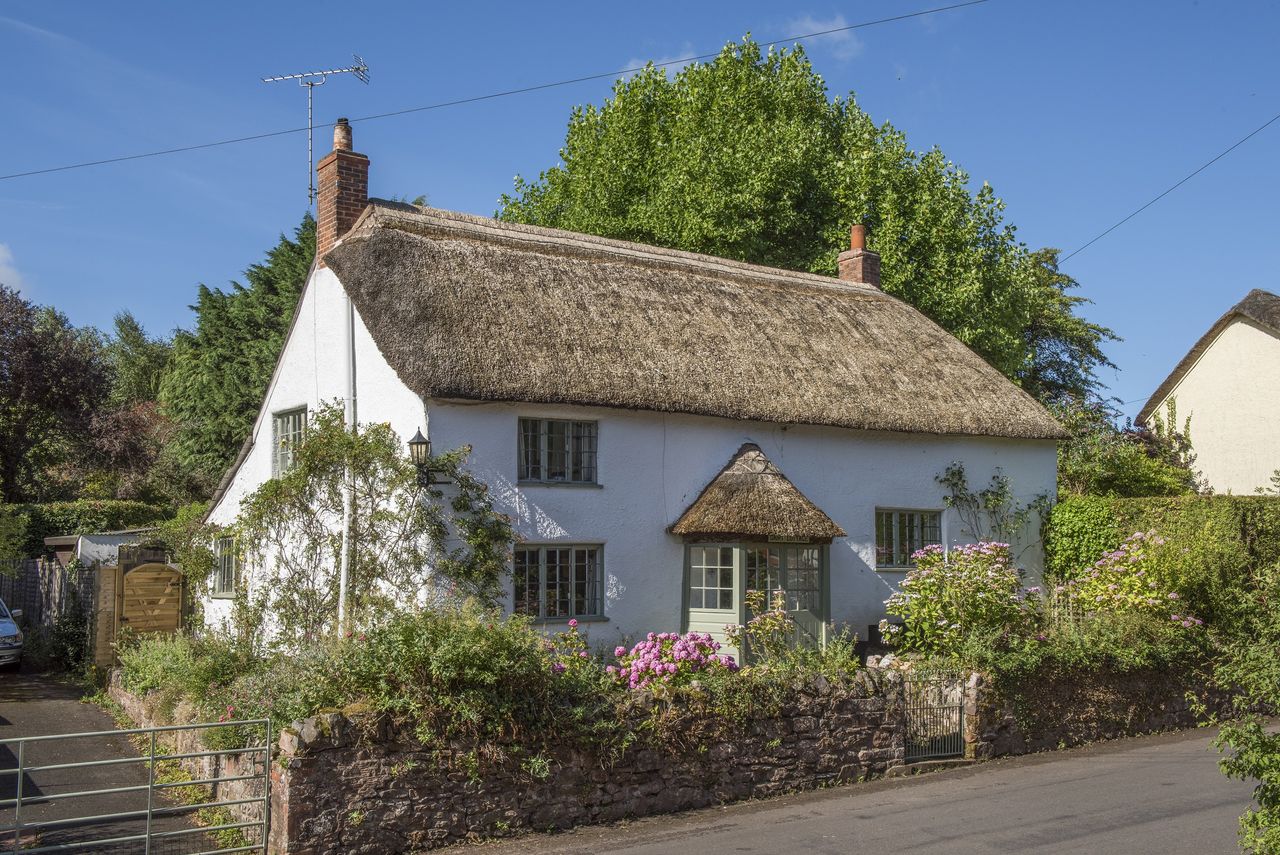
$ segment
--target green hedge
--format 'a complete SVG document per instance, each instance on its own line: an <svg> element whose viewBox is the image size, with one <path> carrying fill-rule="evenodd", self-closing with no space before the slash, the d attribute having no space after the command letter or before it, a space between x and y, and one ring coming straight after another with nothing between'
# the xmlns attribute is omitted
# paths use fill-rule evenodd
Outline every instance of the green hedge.
<svg viewBox="0 0 1280 855"><path fill-rule="evenodd" d="M41 504L0 504L0 558L18 558L39 556L45 552L44 538L50 536L98 532L142 527L162 520L170 515L166 508L141 502L120 500L79 500Z"/></svg>
<svg viewBox="0 0 1280 855"><path fill-rule="evenodd" d="M1055 581L1072 578L1091 566L1105 552L1115 549L1126 537L1138 531L1155 531L1166 541L1159 558L1169 573L1180 580L1198 614L1209 619L1230 620L1241 599L1239 593L1258 570L1280 563L1280 497L1187 496L1171 498L1131 498L1069 497L1054 507L1045 526L1045 559L1048 576Z"/></svg>

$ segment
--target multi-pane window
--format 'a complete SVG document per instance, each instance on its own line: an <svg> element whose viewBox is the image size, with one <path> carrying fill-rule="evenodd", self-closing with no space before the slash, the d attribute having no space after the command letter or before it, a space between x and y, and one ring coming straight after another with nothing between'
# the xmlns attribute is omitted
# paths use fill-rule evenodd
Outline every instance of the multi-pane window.
<svg viewBox="0 0 1280 855"><path fill-rule="evenodd" d="M749 546L745 548L746 590L766 591L766 601L771 602L774 591L784 588L787 609L820 612L822 593L822 559L820 546L799 546Z"/></svg>
<svg viewBox="0 0 1280 855"><path fill-rule="evenodd" d="M593 421L520 418L519 423L519 462L518 481L529 481L577 483L597 483L597 447L598 425Z"/></svg>
<svg viewBox="0 0 1280 855"><path fill-rule="evenodd" d="M735 548L727 546L694 546L689 549L690 559L689 609L736 610L734 562Z"/></svg>
<svg viewBox="0 0 1280 855"><path fill-rule="evenodd" d="M514 555L514 612L537 618L570 618L603 616L603 596L601 547L573 545L517 546Z"/></svg>
<svg viewBox="0 0 1280 855"><path fill-rule="evenodd" d="M229 537L223 537L216 540L214 546L215 565L211 581L211 594L215 597L234 597L237 578L237 556L234 539Z"/></svg>
<svg viewBox="0 0 1280 855"><path fill-rule="evenodd" d="M306 430L307 410L304 407L276 413L272 416L273 438L272 475L276 478L286 473L293 467L295 449L303 438Z"/></svg>
<svg viewBox="0 0 1280 855"><path fill-rule="evenodd" d="M876 566L884 568L906 568L914 565L912 554L925 546L941 544L941 512L924 510L876 510Z"/></svg>

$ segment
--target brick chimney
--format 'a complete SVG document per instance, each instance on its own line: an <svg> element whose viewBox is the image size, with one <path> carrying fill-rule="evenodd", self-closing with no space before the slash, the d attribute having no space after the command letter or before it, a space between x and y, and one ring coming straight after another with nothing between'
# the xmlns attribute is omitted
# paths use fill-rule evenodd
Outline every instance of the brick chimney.
<svg viewBox="0 0 1280 855"><path fill-rule="evenodd" d="M352 130L346 118L339 118L334 126L333 150L317 163L316 255L319 266L324 266L323 257L341 237L348 232L368 203L368 191L369 158L352 150Z"/></svg>
<svg viewBox="0 0 1280 855"><path fill-rule="evenodd" d="M838 278L845 281L870 285L877 288L881 288L880 273L880 254L866 249L866 227L862 224L856 224L851 227L850 238L850 249L838 255Z"/></svg>

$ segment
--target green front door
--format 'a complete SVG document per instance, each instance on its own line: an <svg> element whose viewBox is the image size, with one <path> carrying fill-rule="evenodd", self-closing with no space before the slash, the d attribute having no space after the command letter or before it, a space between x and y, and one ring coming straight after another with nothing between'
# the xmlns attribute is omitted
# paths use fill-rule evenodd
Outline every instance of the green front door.
<svg viewBox="0 0 1280 855"><path fill-rule="evenodd" d="M687 548L687 570L685 631L709 633L722 644L726 644L724 629L726 625L739 623L741 600L740 550L734 546L722 545L692 545ZM726 645L721 652L737 657L738 651Z"/></svg>

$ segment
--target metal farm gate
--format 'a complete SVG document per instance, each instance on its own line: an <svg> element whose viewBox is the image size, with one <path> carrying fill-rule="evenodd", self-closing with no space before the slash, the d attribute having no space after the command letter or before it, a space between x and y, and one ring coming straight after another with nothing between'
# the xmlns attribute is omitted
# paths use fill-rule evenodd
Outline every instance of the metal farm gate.
<svg viewBox="0 0 1280 855"><path fill-rule="evenodd" d="M906 723L905 762L960 757L964 754L964 722L965 680L961 676L949 674L910 675L904 679Z"/></svg>
<svg viewBox="0 0 1280 855"><path fill-rule="evenodd" d="M103 855L210 855L240 852L266 852L270 820L270 767L271 723L267 719L0 739L0 853L99 853ZM179 731L200 732L222 727L253 735L248 748L172 751L167 747Z"/></svg>

